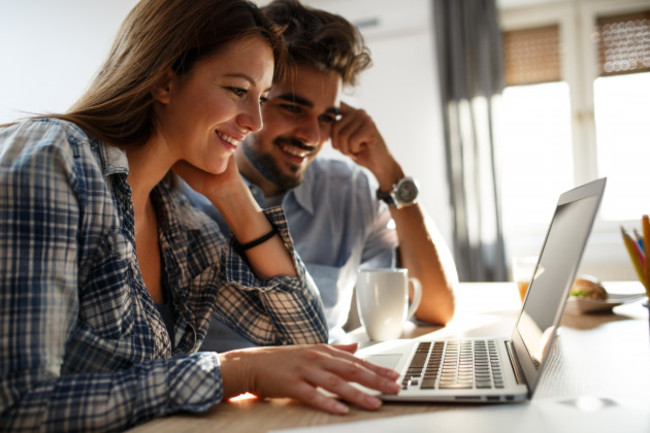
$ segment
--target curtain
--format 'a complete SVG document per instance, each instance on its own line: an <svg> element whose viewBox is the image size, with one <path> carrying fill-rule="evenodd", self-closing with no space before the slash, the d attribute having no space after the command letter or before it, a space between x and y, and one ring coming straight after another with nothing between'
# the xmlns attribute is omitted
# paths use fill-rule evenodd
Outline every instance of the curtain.
<svg viewBox="0 0 650 433"><path fill-rule="evenodd" d="M507 281L507 273L499 201L499 194L494 147L495 106L503 88L503 67L501 34L498 24L496 0L432 0L437 63L439 71L447 166L454 231L453 236L455 260L461 281Z"/></svg>

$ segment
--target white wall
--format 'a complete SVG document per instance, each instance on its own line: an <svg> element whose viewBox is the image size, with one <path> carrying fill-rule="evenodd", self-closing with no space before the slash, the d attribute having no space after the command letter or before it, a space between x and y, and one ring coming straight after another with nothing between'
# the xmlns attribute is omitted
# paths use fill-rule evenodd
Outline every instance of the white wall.
<svg viewBox="0 0 650 433"><path fill-rule="evenodd" d="M8 0L0 2L0 46L3 50L0 71L0 124L25 116L24 112L61 112L66 110L81 94L106 55L122 20L138 0Z"/></svg>

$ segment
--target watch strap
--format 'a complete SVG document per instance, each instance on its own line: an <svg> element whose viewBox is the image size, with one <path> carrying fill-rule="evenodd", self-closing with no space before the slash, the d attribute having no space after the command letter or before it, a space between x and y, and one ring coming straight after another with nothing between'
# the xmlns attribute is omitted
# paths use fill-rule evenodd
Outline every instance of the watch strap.
<svg viewBox="0 0 650 433"><path fill-rule="evenodd" d="M411 177L405 176L397 181L389 192L383 192L377 189L376 194L377 199L383 201L389 205L397 208L398 209L412 205L417 202L417 190L418 188L417 181ZM415 188L415 195L413 199L408 199L408 201L404 201L400 194L400 188L404 187L405 183L411 183L413 188Z"/></svg>
<svg viewBox="0 0 650 433"><path fill-rule="evenodd" d="M388 192L383 192L378 189L376 191L376 195L377 199L386 203L392 206L396 206L397 204L394 198L393 194L393 190L392 190Z"/></svg>

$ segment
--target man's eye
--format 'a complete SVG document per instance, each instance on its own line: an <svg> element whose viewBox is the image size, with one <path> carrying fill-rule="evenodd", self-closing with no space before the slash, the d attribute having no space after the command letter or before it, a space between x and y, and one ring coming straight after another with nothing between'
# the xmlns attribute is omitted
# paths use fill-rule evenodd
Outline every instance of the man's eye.
<svg viewBox="0 0 650 433"><path fill-rule="evenodd" d="M302 112L302 108L296 105L286 104L282 104L281 106L284 110L289 112L293 114L298 114Z"/></svg>
<svg viewBox="0 0 650 433"><path fill-rule="evenodd" d="M229 90L236 95L240 97L244 96L248 92L244 89L235 87L227 87L228 91Z"/></svg>
<svg viewBox="0 0 650 433"><path fill-rule="evenodd" d="M322 115L318 117L320 121L326 123L333 123L337 121L336 116L332 115Z"/></svg>

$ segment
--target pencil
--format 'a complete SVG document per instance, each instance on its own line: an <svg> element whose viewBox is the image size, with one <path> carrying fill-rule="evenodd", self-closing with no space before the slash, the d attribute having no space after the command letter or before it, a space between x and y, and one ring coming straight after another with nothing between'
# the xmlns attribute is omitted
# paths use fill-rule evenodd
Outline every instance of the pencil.
<svg viewBox="0 0 650 433"><path fill-rule="evenodd" d="M633 229L634 238L639 246L642 252L645 252L645 247L643 238L642 234L641 236L637 230L638 229Z"/></svg>
<svg viewBox="0 0 650 433"><path fill-rule="evenodd" d="M648 277L646 273L646 261L645 254L644 254L642 242L635 241L633 237L628 233L628 235L633 242L633 248L639 258L640 264L640 268L646 277L646 281L650 281L647 277Z"/></svg>
<svg viewBox="0 0 650 433"><path fill-rule="evenodd" d="M639 279L645 288L646 292L650 292L646 275L644 267L641 262L641 258L638 251L638 246L631 236L621 226L621 232L623 237L624 243L627 249L631 259L634 267ZM644 259L645 262L645 256Z"/></svg>

